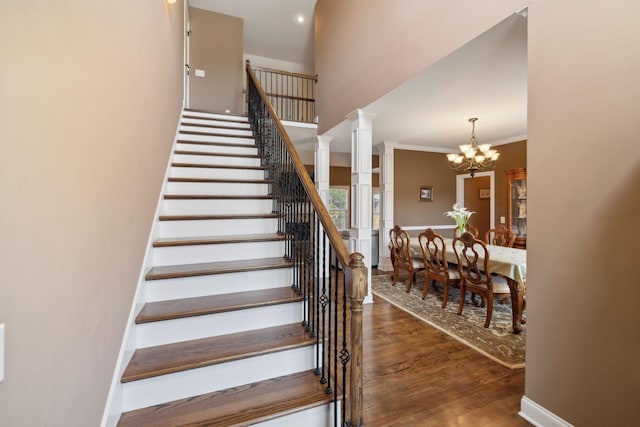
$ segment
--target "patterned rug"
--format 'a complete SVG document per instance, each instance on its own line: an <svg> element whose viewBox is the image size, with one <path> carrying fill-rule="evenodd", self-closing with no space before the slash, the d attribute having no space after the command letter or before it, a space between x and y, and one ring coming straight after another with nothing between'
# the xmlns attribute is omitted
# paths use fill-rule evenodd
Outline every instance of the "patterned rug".
<svg viewBox="0 0 640 427"><path fill-rule="evenodd" d="M462 315L458 316L457 312L459 307L459 290L455 287L450 287L448 302L446 308L442 310L443 292L442 285L437 282L429 286L429 291L425 301L421 300L424 282L423 277L418 277L412 286L409 295L406 291L407 275L401 276L395 286L392 286L391 274L372 276L372 291L374 295L383 299L422 320L504 366L513 369L525 367L525 344L526 324L523 331L518 335L512 333L512 318L510 301L503 304L495 300L491 323L488 329L483 327L486 316L486 309L474 305L470 300L470 294L468 294Z"/></svg>

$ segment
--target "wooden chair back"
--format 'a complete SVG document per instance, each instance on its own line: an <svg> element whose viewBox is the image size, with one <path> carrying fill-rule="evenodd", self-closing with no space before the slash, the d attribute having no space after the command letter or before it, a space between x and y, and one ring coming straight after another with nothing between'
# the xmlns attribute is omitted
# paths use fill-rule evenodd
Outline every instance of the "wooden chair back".
<svg viewBox="0 0 640 427"><path fill-rule="evenodd" d="M459 272L461 277L469 286L469 288L479 288L481 293L485 293L491 286L491 275L488 267L489 255L485 243L477 239L470 232L465 232L459 237L454 238L453 243L453 247L457 259ZM461 246L458 242L462 243Z"/></svg>
<svg viewBox="0 0 640 427"><path fill-rule="evenodd" d="M417 270L422 270L422 267L416 268L414 265L414 261L410 245L410 237L406 231L402 229L399 225L395 225L389 232L390 240L392 246L391 251L391 255L393 262L394 270L392 286L395 286L400 270L406 270L409 274L407 288L407 292L409 292L414 279L416 269Z"/></svg>
<svg viewBox="0 0 640 427"><path fill-rule="evenodd" d="M506 279L501 276L492 276L489 266L490 255L484 242L475 238L470 232L465 232L459 237L454 238L453 243L454 250L458 263L458 270L461 278L460 291L460 302L458 314L462 313L465 302L465 295L467 291L472 292L472 302L476 294L480 295L482 299L482 306L484 306L486 301L487 312L484 327L489 327L493 310L494 294L505 295L509 293L509 288Z"/></svg>
<svg viewBox="0 0 640 427"><path fill-rule="evenodd" d="M485 234L485 242L488 244L507 247L513 247L514 242L516 237L514 232L506 227L504 224L500 224L494 229L488 230Z"/></svg>
<svg viewBox="0 0 640 427"><path fill-rule="evenodd" d="M437 281L443 284L444 295L443 296L442 308L445 308L448 300L449 290L449 285L457 285L460 281L460 277L457 270L449 269L446 252L446 244L443 237L435 232L432 228L428 228L418 236L419 244L421 248L424 267L425 269L425 278L422 299L424 300L427 295L430 281Z"/></svg>
<svg viewBox="0 0 640 427"><path fill-rule="evenodd" d="M430 228L428 228L418 236L419 244L421 248L425 270L436 275L443 275L447 274L448 268L448 264L446 259L445 242L442 236L436 233Z"/></svg>

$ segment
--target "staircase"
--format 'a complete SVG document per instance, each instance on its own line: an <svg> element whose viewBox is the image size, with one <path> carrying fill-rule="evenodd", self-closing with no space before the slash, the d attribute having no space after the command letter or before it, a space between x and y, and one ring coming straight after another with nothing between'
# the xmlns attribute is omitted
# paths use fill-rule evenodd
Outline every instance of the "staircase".
<svg viewBox="0 0 640 427"><path fill-rule="evenodd" d="M304 304L302 296L292 287L293 265L284 255L286 241L277 231L277 215L272 214L272 200L247 118L185 110L183 116L157 224L158 236L153 243L152 253L153 267L146 273L144 289L147 300L135 319L136 349L121 378L123 411L117 426L171 426L194 425L229 426L258 424L268 426L333 426L331 395L327 394L314 373L317 364L315 342L302 326Z"/></svg>

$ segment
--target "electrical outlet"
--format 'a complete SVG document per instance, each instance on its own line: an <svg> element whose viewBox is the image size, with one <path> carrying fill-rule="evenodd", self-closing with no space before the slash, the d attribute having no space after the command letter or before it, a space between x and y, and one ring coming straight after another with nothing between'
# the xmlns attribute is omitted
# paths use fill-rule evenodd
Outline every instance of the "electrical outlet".
<svg viewBox="0 0 640 427"><path fill-rule="evenodd" d="M506 223L505 218L506 217L502 216L500 218L500 222L501 224L505 224Z"/></svg>
<svg viewBox="0 0 640 427"><path fill-rule="evenodd" d="M205 77L205 72L204 70L196 69L195 72L195 76L198 77Z"/></svg>

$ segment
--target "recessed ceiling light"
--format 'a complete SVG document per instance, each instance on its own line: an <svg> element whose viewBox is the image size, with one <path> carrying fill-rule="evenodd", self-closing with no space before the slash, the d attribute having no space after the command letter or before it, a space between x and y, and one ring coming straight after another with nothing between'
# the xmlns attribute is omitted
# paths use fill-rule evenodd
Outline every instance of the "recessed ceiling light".
<svg viewBox="0 0 640 427"><path fill-rule="evenodd" d="M304 21L304 17L301 15L299 15L296 19L298 23L303 23Z"/></svg>

